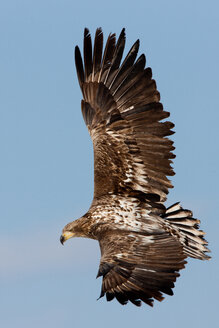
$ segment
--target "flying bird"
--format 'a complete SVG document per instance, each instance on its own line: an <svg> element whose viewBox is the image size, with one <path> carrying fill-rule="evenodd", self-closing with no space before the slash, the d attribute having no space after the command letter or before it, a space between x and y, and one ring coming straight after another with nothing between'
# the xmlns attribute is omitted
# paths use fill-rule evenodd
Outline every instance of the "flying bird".
<svg viewBox="0 0 219 328"><path fill-rule="evenodd" d="M169 112L165 111L160 101L160 96L150 67L145 67L146 59L144 53L137 58L139 47L139 39L135 42L122 62L126 38L124 28L116 41L116 34L110 34L106 42L105 49L103 45L103 34L101 28L97 28L93 46L89 30L85 27L84 34L83 60L78 45L75 49L75 59L78 78L83 97L81 104L83 117L86 124L93 143L94 155L94 197L89 210L84 216L66 225L60 238L61 244L71 237L84 237L94 239L99 242L101 253L101 258L97 277L102 277L102 285L100 297L106 296L107 302L115 298L123 305L129 301L138 306L143 302L153 307L154 300L163 301L163 294L173 295L174 282L179 275L179 271L185 267L187 257L203 260L209 259L207 243L203 236L204 232L198 229L200 221L194 218L192 212L181 207L180 203L176 203L166 209L165 203L169 188L173 187L167 176L173 176L174 172L171 166L172 160L175 156L173 142L169 138L173 131L174 124L166 120L169 116Z"/></svg>

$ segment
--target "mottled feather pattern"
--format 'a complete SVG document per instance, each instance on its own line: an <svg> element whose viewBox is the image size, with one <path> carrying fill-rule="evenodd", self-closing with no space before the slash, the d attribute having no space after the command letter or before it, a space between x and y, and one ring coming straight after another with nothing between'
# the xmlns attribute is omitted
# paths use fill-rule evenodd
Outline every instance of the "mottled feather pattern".
<svg viewBox="0 0 219 328"><path fill-rule="evenodd" d="M112 231L119 230L124 231L137 232L143 234L160 233L161 229L163 232L163 222L162 218L158 219L156 215L153 215L153 210L149 204L151 203L143 203L139 199L132 197L128 197L116 195L110 195L106 196L103 196L97 200L92 202L92 217L93 225L91 225L91 233L95 236L93 237L97 239L101 238L102 229L106 223L108 231L109 229L109 217Z"/></svg>
<svg viewBox="0 0 219 328"><path fill-rule="evenodd" d="M203 236L204 232L199 229L199 220L193 218L193 213L189 210L183 209L179 203L174 204L167 209L164 204L169 189L172 185L168 177L174 175L172 164L174 146L169 137L173 132L174 124L167 120L169 113L163 109L156 83L152 78L151 68L145 66L146 62L145 55L141 55L137 58L139 47L139 39L135 42L122 62L125 45L125 30L123 29L117 41L115 34L110 34L103 50L103 36L102 31L99 27L96 31L93 48L91 37L87 28L84 32L84 58L82 59L79 48L75 47L75 58L77 73L83 96L82 105L82 114L93 142L94 154L94 197L89 211L82 217L66 225L61 236L61 242L73 236L92 238L99 242L101 253L101 258L97 277L102 277L102 285L100 297L106 296L107 302L115 299L124 306L129 301L138 307L143 302L152 307L154 300L163 301L164 294L173 295L174 282L179 275L179 271L185 267L187 256L203 260L209 259L207 243Z"/></svg>

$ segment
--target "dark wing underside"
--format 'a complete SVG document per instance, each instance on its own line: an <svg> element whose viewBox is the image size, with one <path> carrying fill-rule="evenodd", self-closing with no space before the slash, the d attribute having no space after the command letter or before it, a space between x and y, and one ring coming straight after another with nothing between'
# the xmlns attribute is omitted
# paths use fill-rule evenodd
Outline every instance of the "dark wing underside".
<svg viewBox="0 0 219 328"><path fill-rule="evenodd" d="M84 37L84 63L82 59L79 48L75 47L75 58L78 77L84 100L82 100L82 113L93 142L94 152L94 176L95 181L94 192L94 198L110 193L119 194L135 191L158 195L161 202L165 201L168 190L172 186L167 177L174 174L171 165L171 159L175 157L171 152L174 148L173 143L166 137L174 132L170 130L174 125L170 122L160 122L170 114L163 110L156 84L152 77L151 68L145 68L145 56L141 55L136 61L140 41L135 42L122 63L121 64L125 43L125 33L123 28L117 42L114 34L109 35L103 52L103 37L101 29L97 29L93 48L89 31L85 28Z"/></svg>
<svg viewBox="0 0 219 328"><path fill-rule="evenodd" d="M179 275L178 271L183 268L186 262L184 260L186 256L183 253L182 247L178 241L163 230L160 234L142 235L135 233L114 234L112 233L107 234L100 242L101 253L102 255L98 276L103 276L102 287L100 298L106 294L106 299L110 301L115 298L123 305L130 301L139 307L142 301L152 306L154 299L162 301L164 297L162 293L173 295L172 289L175 281Z"/></svg>

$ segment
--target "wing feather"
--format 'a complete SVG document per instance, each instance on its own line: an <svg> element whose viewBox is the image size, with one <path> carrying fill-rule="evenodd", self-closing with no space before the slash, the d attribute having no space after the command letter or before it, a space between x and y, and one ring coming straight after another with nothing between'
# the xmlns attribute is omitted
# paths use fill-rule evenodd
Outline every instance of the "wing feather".
<svg viewBox="0 0 219 328"><path fill-rule="evenodd" d="M88 29L86 28L85 27L84 34L84 58L85 76L85 80L90 80L91 75L93 70L92 51L92 45L91 36Z"/></svg>
<svg viewBox="0 0 219 328"><path fill-rule="evenodd" d="M113 56L111 65L110 65L107 73L105 77L104 83L108 88L114 76L119 68L123 54L125 45L125 29L123 28L118 39Z"/></svg>
<svg viewBox="0 0 219 328"><path fill-rule="evenodd" d="M98 28L96 31L94 45L93 62L92 80L93 81L97 80L96 79L96 74L98 74L101 68L102 53L103 47L103 34L101 28Z"/></svg>
<svg viewBox="0 0 219 328"><path fill-rule="evenodd" d="M84 74L84 70L83 63L80 51L78 46L76 46L75 49L75 59L77 74L79 82L80 87L83 93Z"/></svg>
<svg viewBox="0 0 219 328"><path fill-rule="evenodd" d="M113 92L112 86L114 85L114 89L118 86L116 85L120 85L123 80L124 76L127 75L127 71L131 71L137 55L139 47L139 40L137 40L131 48L129 52L124 60L122 64L118 69L114 77L111 82L110 86L108 87L112 90L110 91ZM115 82L116 80L116 84Z"/></svg>
<svg viewBox="0 0 219 328"><path fill-rule="evenodd" d="M110 34L108 37L106 44L102 61L102 64L100 70L99 76L97 81L99 82L103 82L104 80L104 76L107 70L111 64L113 56L115 50L115 46L116 42L115 34Z"/></svg>

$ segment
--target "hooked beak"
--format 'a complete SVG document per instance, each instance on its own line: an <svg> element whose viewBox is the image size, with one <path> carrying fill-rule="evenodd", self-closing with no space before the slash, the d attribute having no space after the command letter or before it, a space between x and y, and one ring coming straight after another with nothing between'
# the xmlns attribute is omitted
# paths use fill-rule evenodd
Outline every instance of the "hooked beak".
<svg viewBox="0 0 219 328"><path fill-rule="evenodd" d="M60 241L62 245L64 245L65 239L63 235L60 236Z"/></svg>
<svg viewBox="0 0 219 328"><path fill-rule="evenodd" d="M63 245L65 241L73 237L74 235L74 233L67 231L68 232L64 232L60 237L60 241L62 245Z"/></svg>

